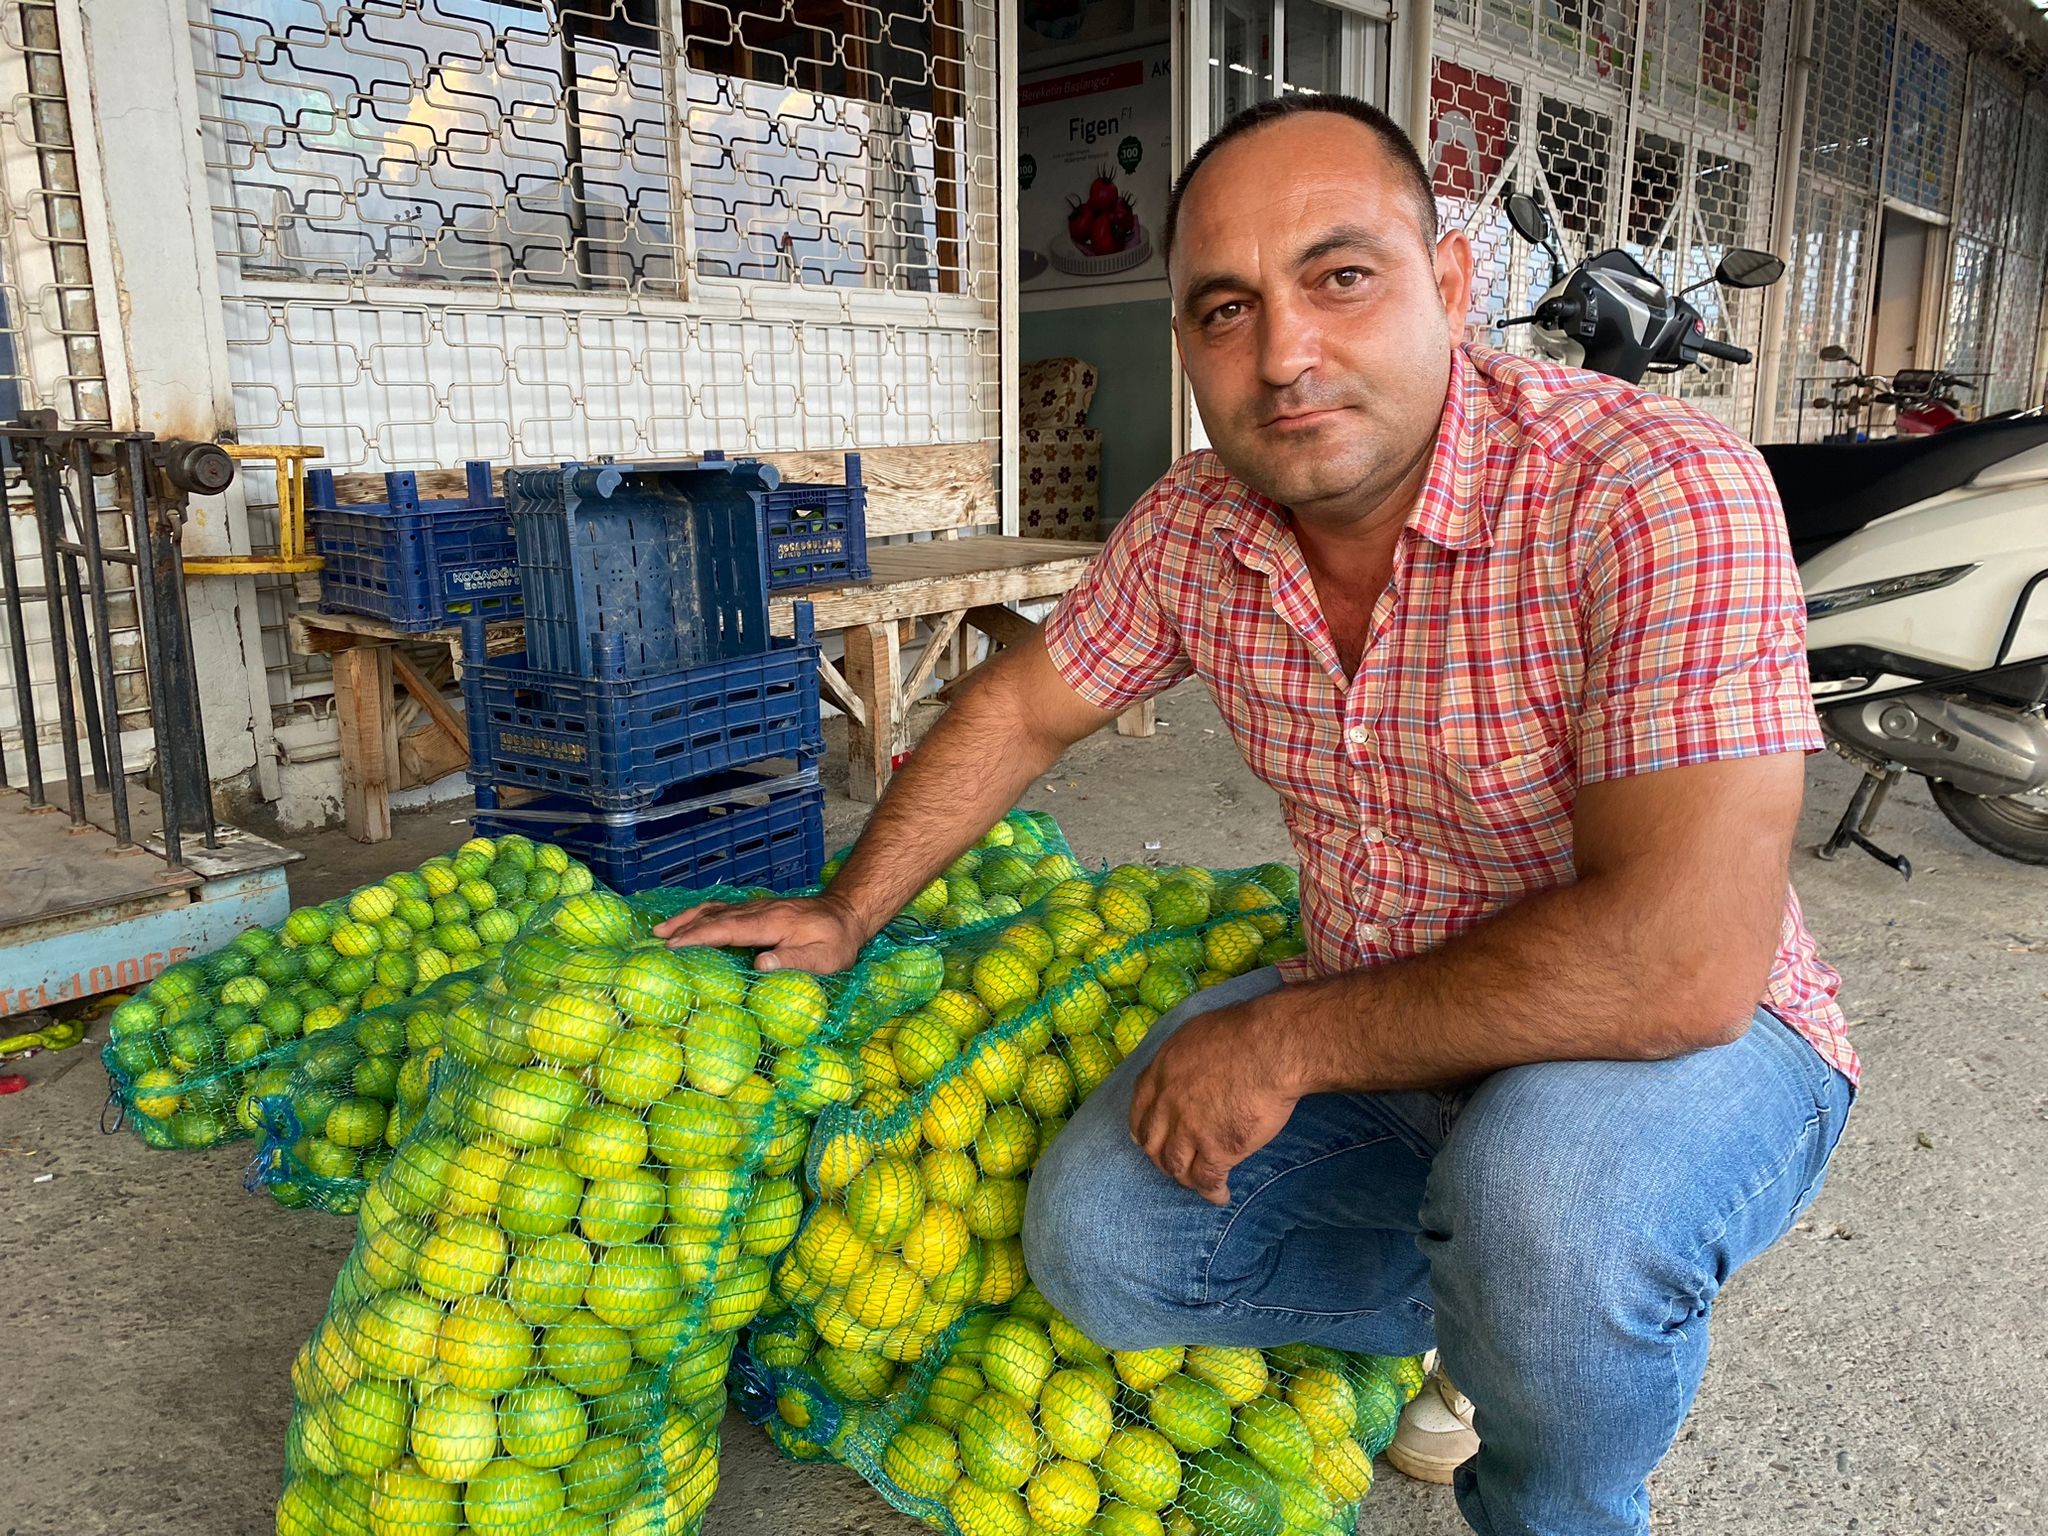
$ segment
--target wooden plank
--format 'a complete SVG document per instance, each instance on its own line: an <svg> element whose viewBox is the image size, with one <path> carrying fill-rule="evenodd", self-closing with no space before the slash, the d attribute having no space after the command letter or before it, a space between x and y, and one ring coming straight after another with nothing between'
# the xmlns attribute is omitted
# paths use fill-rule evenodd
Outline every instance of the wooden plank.
<svg viewBox="0 0 2048 1536"><path fill-rule="evenodd" d="M402 736L399 743L400 787L406 788L434 783L446 775L466 768L470 759L466 745L451 741L442 729L436 726Z"/></svg>
<svg viewBox="0 0 2048 1536"><path fill-rule="evenodd" d="M1037 634L1039 625L1008 608L996 604L970 609L965 616L967 624L980 631L996 643L1008 647L1023 643Z"/></svg>
<svg viewBox="0 0 2048 1536"><path fill-rule="evenodd" d="M899 694L899 652L893 623L854 625L844 634L846 679L862 706L863 720L849 722L849 796L859 803L878 802L892 775L897 726L896 705Z"/></svg>
<svg viewBox="0 0 2048 1536"><path fill-rule="evenodd" d="M878 567L870 583L773 595L770 606L771 631L781 636L793 633L792 598L799 596L812 603L818 629L824 631L1060 595L1080 581L1099 546L1056 541L979 538L913 547L924 552L914 561L899 559L895 546L871 550L871 563Z"/></svg>
<svg viewBox="0 0 2048 1536"><path fill-rule="evenodd" d="M855 696L839 668L822 656L819 661L819 673L822 690L851 721L861 724L865 719L865 712L860 700Z"/></svg>
<svg viewBox="0 0 2048 1536"><path fill-rule="evenodd" d="M942 616L934 626L918 664L904 685L901 694L900 716L907 716L910 706L915 704L963 619L964 613L956 611Z"/></svg>
<svg viewBox="0 0 2048 1536"><path fill-rule="evenodd" d="M867 488L867 530L870 537L995 524L1000 518L1000 498L995 487L996 444L988 442L861 448L862 478ZM750 455L776 466L785 480L843 482L844 449ZM382 472L350 472L334 476L337 503L384 502L386 491ZM463 470L436 468L414 471L421 499L460 499L467 491ZM502 497L502 465L494 467L493 492Z"/></svg>
<svg viewBox="0 0 2048 1536"><path fill-rule="evenodd" d="M1133 706L1117 717L1116 725L1117 733L1121 736L1137 738L1149 738L1156 733L1156 706L1154 700L1148 698Z"/></svg>
<svg viewBox="0 0 2048 1536"><path fill-rule="evenodd" d="M378 843L391 837L389 796L398 772L396 729L390 706L393 648L387 645L357 645L334 654L334 683L342 767L345 825L350 836L361 843Z"/></svg>
<svg viewBox="0 0 2048 1536"><path fill-rule="evenodd" d="M424 676L402 652L394 648L392 658L393 671L398 681L426 711L444 734L461 747L466 758L468 748L468 737L465 723L453 713L440 691Z"/></svg>

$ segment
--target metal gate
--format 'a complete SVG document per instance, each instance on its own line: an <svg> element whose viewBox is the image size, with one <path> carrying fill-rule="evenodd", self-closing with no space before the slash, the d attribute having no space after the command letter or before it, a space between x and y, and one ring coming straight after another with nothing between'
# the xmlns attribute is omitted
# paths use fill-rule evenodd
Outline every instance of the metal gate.
<svg viewBox="0 0 2048 1536"><path fill-rule="evenodd" d="M997 0L349 0L218 0L192 30L202 88L238 430L244 440L315 444L329 467L357 470L513 461L988 441L1001 438ZM281 713L328 686L286 658L281 632L291 593L278 587L263 617L274 705Z"/></svg>
<svg viewBox="0 0 2048 1536"><path fill-rule="evenodd" d="M1546 206L1570 260L1618 244L1677 288L1707 276L1729 245L1767 243L1777 160L1779 104L1790 6L1782 0L1588 0L1537 5L1515 0L1437 0L1430 158L1442 220L1463 225L1474 244L1476 264L1472 335L1526 349L1526 335L1489 329L1503 313L1525 313L1551 279L1548 260L1513 237L1501 208L1507 192L1527 191ZM1681 393L1742 430L1751 425L1755 371L1718 366L1648 382ZM1754 347L1762 320L1761 294L1724 295L1709 286L1695 298L1714 332Z"/></svg>

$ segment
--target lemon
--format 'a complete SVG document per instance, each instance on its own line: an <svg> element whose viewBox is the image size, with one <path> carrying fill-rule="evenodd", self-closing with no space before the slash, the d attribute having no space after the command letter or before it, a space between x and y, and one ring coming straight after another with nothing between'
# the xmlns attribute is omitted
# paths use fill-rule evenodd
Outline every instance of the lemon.
<svg viewBox="0 0 2048 1536"><path fill-rule="evenodd" d="M843 1211L833 1206L822 1206L814 1210L796 1239L792 1250L810 1273L829 1288L842 1288L876 1259L875 1252L854 1228Z"/></svg>
<svg viewBox="0 0 2048 1536"><path fill-rule="evenodd" d="M846 1214L856 1233L879 1248L893 1247L909 1232L924 1209L924 1190L917 1166L905 1158L885 1157L877 1159L853 1180L847 1192Z"/></svg>
<svg viewBox="0 0 2048 1536"><path fill-rule="evenodd" d="M505 1394L499 1405L497 1423L507 1453L531 1467L553 1469L567 1465L579 1453L588 1436L585 1404L578 1395L560 1383L545 1376L536 1376Z"/></svg>
<svg viewBox="0 0 2048 1536"><path fill-rule="evenodd" d="M365 1480L401 1459L409 1427L409 1403L404 1386L372 1377L351 1382L323 1412L338 1469Z"/></svg>
<svg viewBox="0 0 2048 1536"><path fill-rule="evenodd" d="M985 1388L984 1378L974 1366L958 1359L950 1359L932 1376L923 1412L926 1418L949 1430L957 1430L969 1408Z"/></svg>
<svg viewBox="0 0 2048 1536"><path fill-rule="evenodd" d="M1015 1238L1007 1238L987 1244L982 1250L983 1268L980 1286L974 1299L978 1305L998 1306L1013 1299L1025 1286L1027 1279L1021 1242Z"/></svg>
<svg viewBox="0 0 2048 1536"><path fill-rule="evenodd" d="M421 1243L414 1273L422 1292L438 1301L450 1301L482 1293L504 1271L509 1246L505 1237L495 1226L470 1218L454 1218Z"/></svg>
<svg viewBox="0 0 2048 1536"><path fill-rule="evenodd" d="M969 1075L963 1073L951 1077L933 1091L919 1120L925 1140L932 1147L950 1150L963 1150L970 1146L986 1120L989 1106L987 1100Z"/></svg>
<svg viewBox="0 0 2048 1536"><path fill-rule="evenodd" d="M442 1308L423 1296L411 1291L391 1291L372 1296L352 1322L349 1342L357 1358L373 1373L392 1378L405 1379L421 1374L435 1359L435 1339L442 1320Z"/></svg>
<svg viewBox="0 0 2048 1536"><path fill-rule="evenodd" d="M1043 1466L1029 1482L1025 1491L1027 1511L1038 1527L1057 1536L1070 1536L1082 1530L1093 1520L1100 1505L1100 1489L1094 1474L1088 1467L1075 1460L1055 1460Z"/></svg>
<svg viewBox="0 0 2048 1536"><path fill-rule="evenodd" d="M1082 1462L1093 1462L1104 1450L1113 1432L1113 1393L1091 1374L1065 1368L1049 1375L1038 1399L1038 1420L1047 1440L1060 1455Z"/></svg>
<svg viewBox="0 0 2048 1536"><path fill-rule="evenodd" d="M563 1506L563 1490L558 1476L552 1471L528 1466L514 1458L493 1462L469 1481L464 1491L463 1508L469 1536L533 1536L537 1532L557 1530Z"/></svg>
<svg viewBox="0 0 2048 1536"><path fill-rule="evenodd" d="M1301 1415L1279 1397L1262 1395L1240 1406L1235 1418L1232 1438L1260 1464L1277 1478L1299 1480L1307 1476L1317 1447Z"/></svg>
<svg viewBox="0 0 2048 1536"><path fill-rule="evenodd" d="M930 1281L928 1289L934 1303L946 1306L964 1306L975 1302L981 1293L986 1267L983 1245L970 1238L964 1253L956 1264ZM940 1211L948 1208L934 1207ZM964 1215L960 1219L964 1226Z"/></svg>
<svg viewBox="0 0 2048 1536"><path fill-rule="evenodd" d="M648 1108L646 1122L650 1149L658 1160L672 1167L710 1167L725 1164L739 1156L745 1136L735 1110L727 1099L691 1088L679 1088Z"/></svg>
<svg viewBox="0 0 2048 1536"><path fill-rule="evenodd" d="M731 1093L752 1074L761 1052L760 1030L753 1020L735 1005L700 1005L685 1028L683 1041L686 1057L685 1074L692 1087L722 1097Z"/></svg>
<svg viewBox="0 0 2048 1536"><path fill-rule="evenodd" d="M916 1419L899 1430L882 1453L882 1470L897 1487L919 1498L942 1499L960 1474L959 1447L952 1434L938 1424Z"/></svg>
<svg viewBox="0 0 2048 1536"><path fill-rule="evenodd" d="M832 1001L823 984L815 976L799 970L787 969L755 975L750 984L745 1003L768 1039L787 1048L803 1045L828 1021Z"/></svg>
<svg viewBox="0 0 2048 1536"><path fill-rule="evenodd" d="M1015 1098L1021 1086L1030 1055L1020 1041L990 1033L974 1043L967 1053L968 1059L967 1071L986 1097L994 1104Z"/></svg>
<svg viewBox="0 0 2048 1536"><path fill-rule="evenodd" d="M1186 1349L1184 1369L1188 1375L1214 1386L1234 1408L1250 1402L1264 1391L1268 1383L1268 1374L1261 1350L1246 1347L1196 1346Z"/></svg>
<svg viewBox="0 0 2048 1536"><path fill-rule="evenodd" d="M628 1173L597 1178L585 1185L578 1181L580 1200L573 1215L581 1234L594 1243L607 1246L638 1242L648 1237L662 1219L667 1203L667 1187L658 1173L640 1167ZM519 1236L541 1236L547 1233L520 1231Z"/></svg>
<svg viewBox="0 0 2048 1536"><path fill-rule="evenodd" d="M827 1344L818 1349L812 1361L819 1378L827 1388L840 1398L859 1403L876 1401L888 1394L895 1377L895 1364L878 1351L845 1349Z"/></svg>
<svg viewBox="0 0 2048 1536"><path fill-rule="evenodd" d="M985 1179L972 1190L964 1212L968 1228L974 1236L990 1240L1013 1238L1021 1231L1026 1203L1025 1185L1022 1179Z"/></svg>
<svg viewBox="0 0 2048 1536"><path fill-rule="evenodd" d="M936 1148L927 1151L919 1163L925 1190L930 1200L957 1207L964 1207L979 1176L977 1167L971 1155L963 1150Z"/></svg>
<svg viewBox="0 0 2048 1536"><path fill-rule="evenodd" d="M931 1282L955 1269L967 1255L972 1236L968 1217L952 1205L934 1202L923 1207L902 1240L901 1255L907 1266L924 1281Z"/></svg>
<svg viewBox="0 0 2048 1536"><path fill-rule="evenodd" d="M1036 1324L1014 1316L1001 1319L992 1326L982 1352L981 1368L990 1383L1027 1402L1036 1401L1054 1367L1055 1355L1046 1332Z"/></svg>
<svg viewBox="0 0 2048 1536"><path fill-rule="evenodd" d="M743 1252L760 1257L770 1257L783 1251L795 1236L800 1223L803 1203L801 1191L793 1177L779 1176L762 1179L758 1182L738 1224L737 1235Z"/></svg>
<svg viewBox="0 0 2048 1536"><path fill-rule="evenodd" d="M998 1010L1011 1004L1031 1001L1038 996L1039 984L1038 969L1030 955L1014 947L999 944L974 960L971 972L973 991L991 1010Z"/></svg>
<svg viewBox="0 0 2048 1536"><path fill-rule="evenodd" d="M988 1488L970 1476L957 1481L946 1497L947 1509L962 1536L1031 1536L1031 1521L1023 1501L1012 1488Z"/></svg>
<svg viewBox="0 0 2048 1536"><path fill-rule="evenodd" d="M531 1366L533 1350L532 1330L505 1301L486 1296L470 1296L457 1303L440 1324L435 1353L447 1383L457 1388L486 1395L504 1391L522 1378Z"/></svg>
<svg viewBox="0 0 2048 1536"><path fill-rule="evenodd" d="M522 1319L533 1324L548 1324L567 1317L580 1300L594 1264L587 1243L566 1231L525 1243L511 1264L505 1284L505 1298Z"/></svg>
<svg viewBox="0 0 2048 1536"><path fill-rule="evenodd" d="M590 1316L573 1315L542 1329L540 1357L547 1372L563 1385L585 1397L603 1396L621 1386L632 1368L631 1344L623 1331Z"/></svg>
<svg viewBox="0 0 2048 1536"><path fill-rule="evenodd" d="M1256 964L1259 951L1265 940L1265 935L1257 925L1247 919L1238 918L1213 925L1203 936L1203 958L1208 968L1232 976L1243 974Z"/></svg>
<svg viewBox="0 0 2048 1536"><path fill-rule="evenodd" d="M1349 1503L1362 1498L1370 1489L1373 1475L1370 1455L1357 1441L1347 1436L1340 1436L1317 1447L1312 1464L1312 1474L1315 1484L1334 1501Z"/></svg>
<svg viewBox="0 0 2048 1536"><path fill-rule="evenodd" d="M922 1282L895 1255L883 1254L846 1286L844 1306L858 1322L877 1329L888 1329L904 1322L915 1315L929 1297Z"/></svg>
<svg viewBox="0 0 2048 1536"><path fill-rule="evenodd" d="M1067 1058L1074 1085L1074 1098L1086 1099L1115 1069L1119 1059L1112 1045L1100 1035L1088 1034L1071 1037L1065 1042Z"/></svg>
<svg viewBox="0 0 2048 1536"><path fill-rule="evenodd" d="M1157 1511L1171 1503L1178 1492L1181 1479L1181 1462L1173 1445L1157 1431L1138 1424L1113 1431L1100 1453L1099 1467L1104 1481L1114 1495L1140 1510Z"/></svg>
<svg viewBox="0 0 2048 1536"><path fill-rule="evenodd" d="M976 1484L993 1491L1010 1491L1021 1487L1041 1461L1039 1439L1027 1402L1003 1390L988 1390L967 1408L958 1430L958 1444L963 1470Z"/></svg>
<svg viewBox="0 0 2048 1536"><path fill-rule="evenodd" d="M430 1476L450 1482L465 1482L485 1467L496 1453L499 1432L497 1415L489 1397L447 1386L429 1388L412 1416L408 1446L414 1462Z"/></svg>
<svg viewBox="0 0 2048 1536"><path fill-rule="evenodd" d="M1320 1447L1352 1435L1356 1430L1357 1414L1354 1391L1348 1379L1334 1368L1318 1365L1302 1369L1287 1385L1284 1396L1288 1404L1294 1408Z"/></svg>
<svg viewBox="0 0 2048 1536"><path fill-rule="evenodd" d="M607 1044L596 1059L594 1082L600 1093L615 1104L643 1110L673 1092L682 1077L685 1059L682 1045L665 1030L635 1027L622 1031Z"/></svg>
<svg viewBox="0 0 2048 1536"><path fill-rule="evenodd" d="M682 1281L661 1248L643 1244L625 1244L608 1248L595 1265L585 1292L585 1304L596 1317L619 1328L631 1330L648 1326L682 1301Z"/></svg>
<svg viewBox="0 0 2048 1536"><path fill-rule="evenodd" d="M1058 1055L1042 1054L1032 1058L1027 1065L1018 1097L1021 1105L1032 1115L1042 1122L1065 1114L1075 1101L1076 1078L1072 1069Z"/></svg>
<svg viewBox="0 0 2048 1536"><path fill-rule="evenodd" d="M959 1038L946 1019L927 1011L921 1011L902 1020L894 1031L891 1052L897 1075L903 1083L914 1086L923 1085L955 1058L961 1048Z"/></svg>
<svg viewBox="0 0 2048 1536"><path fill-rule="evenodd" d="M1159 1384L1150 1395L1146 1412L1154 1427L1179 1449L1190 1453L1207 1450L1222 1443L1228 1437L1232 1424L1230 1403L1216 1387L1186 1374L1177 1372Z"/></svg>

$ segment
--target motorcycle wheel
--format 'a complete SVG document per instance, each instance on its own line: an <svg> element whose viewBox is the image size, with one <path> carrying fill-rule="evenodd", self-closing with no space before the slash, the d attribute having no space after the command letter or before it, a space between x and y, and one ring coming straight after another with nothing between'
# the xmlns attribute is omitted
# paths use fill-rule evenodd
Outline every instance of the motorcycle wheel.
<svg viewBox="0 0 2048 1536"><path fill-rule="evenodd" d="M1934 803L1956 828L1977 844L2011 860L2034 865L2048 865L2048 792L2038 791L2008 796L1980 796L1966 793L1941 780L1928 781Z"/></svg>

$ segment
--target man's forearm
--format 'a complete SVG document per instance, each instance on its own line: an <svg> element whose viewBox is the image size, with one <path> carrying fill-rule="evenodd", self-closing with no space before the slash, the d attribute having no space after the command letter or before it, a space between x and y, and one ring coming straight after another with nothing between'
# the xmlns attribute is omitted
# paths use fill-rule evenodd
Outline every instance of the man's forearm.
<svg viewBox="0 0 2048 1536"><path fill-rule="evenodd" d="M991 662L936 722L890 785L828 893L846 905L869 934L878 931L922 889L1011 808L1030 781L1058 760L1069 740L1037 720L1018 675L1025 657L1008 654Z"/></svg>
<svg viewBox="0 0 2048 1536"><path fill-rule="evenodd" d="M1508 1067L1543 1061L1583 1059L1658 1059L1734 1039L1747 1024L1768 976L1768 954L1746 957L1731 970L1700 937L1711 929L1676 935L1674 919L1655 916L1631 889L1594 880L1531 896L1430 953L1284 989L1260 1002L1261 1048L1270 1041L1287 1088L1297 1092L1380 1092L1456 1085ZM1689 904L1682 924L1712 920Z"/></svg>

